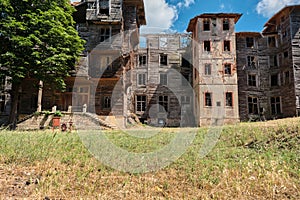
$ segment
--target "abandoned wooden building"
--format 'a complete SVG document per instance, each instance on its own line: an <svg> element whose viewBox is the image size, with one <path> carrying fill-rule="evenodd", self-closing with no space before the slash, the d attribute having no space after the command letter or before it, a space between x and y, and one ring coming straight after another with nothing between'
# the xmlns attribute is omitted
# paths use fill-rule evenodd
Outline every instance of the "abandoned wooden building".
<svg viewBox="0 0 300 200"><path fill-rule="evenodd" d="M299 102L300 88L299 82L300 78L300 5L296 6L289 6L284 8L268 20L264 27L263 33L253 32L243 32L237 33L237 59L239 95L239 110L241 120L251 120L257 118L268 119L298 116L300 106Z"/></svg>
<svg viewBox="0 0 300 200"><path fill-rule="evenodd" d="M237 13L211 13L201 14L191 19L188 26L187 31L193 34L139 34L139 27L146 24L143 0L84 0L72 4L76 9L74 17L79 35L86 41L85 48L79 61L74 69L70 71L71 76L66 79L67 88L65 92L58 92L50 85L43 85L42 110L51 110L53 106L62 111L76 112L84 110L95 114L100 118L112 116L119 127L123 127L134 118L153 126L198 126L228 123L257 119L270 119L294 116L298 116L300 111L300 5L285 7L268 20L262 32L235 32L235 26L242 14ZM27 79L23 82L27 87L22 88L20 99L19 114L32 114L37 110L38 92L38 81ZM9 114L10 105L9 85L6 79L0 81L0 99L1 119Z"/></svg>
<svg viewBox="0 0 300 200"><path fill-rule="evenodd" d="M234 123L239 121L238 104L238 89L237 80L236 57L236 50L235 25L241 16L241 14L233 13L210 13L208 14L202 14L191 19L187 29L188 32L192 32L193 45L192 49L193 53L193 64L194 68L193 73L193 87L195 90L195 113L197 117L197 121L200 126L204 125L230 123Z"/></svg>

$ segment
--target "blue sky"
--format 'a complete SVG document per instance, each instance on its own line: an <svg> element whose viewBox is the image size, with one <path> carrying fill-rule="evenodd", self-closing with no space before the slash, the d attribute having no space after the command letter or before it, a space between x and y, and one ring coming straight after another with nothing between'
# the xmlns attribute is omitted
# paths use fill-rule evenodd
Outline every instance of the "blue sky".
<svg viewBox="0 0 300 200"><path fill-rule="evenodd" d="M300 4L300 0L144 0L146 12L147 26L142 28L142 32L164 32L170 30L178 32L184 32L188 25L190 19L202 13L215 13L219 12L228 13L239 13L243 14L239 21L236 23L236 32L245 31L255 31L260 32L263 30L263 26L271 16L287 5Z"/></svg>

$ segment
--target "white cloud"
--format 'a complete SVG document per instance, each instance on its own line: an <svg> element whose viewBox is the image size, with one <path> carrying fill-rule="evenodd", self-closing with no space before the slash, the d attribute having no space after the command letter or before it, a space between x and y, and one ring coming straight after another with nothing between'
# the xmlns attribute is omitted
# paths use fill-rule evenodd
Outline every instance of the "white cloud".
<svg viewBox="0 0 300 200"><path fill-rule="evenodd" d="M259 0L261 1L257 4L256 9L257 13L264 16L268 18L272 16L277 12L284 7L288 5L292 5L299 4L299 0Z"/></svg>
<svg viewBox="0 0 300 200"><path fill-rule="evenodd" d="M167 1L163 0L144 0L146 16L147 24L147 26L142 27L141 30L143 33L148 32L163 32L171 29L173 22L177 19L178 15L178 11L176 7L165 2Z"/></svg>
<svg viewBox="0 0 300 200"><path fill-rule="evenodd" d="M184 0L182 3L182 1L177 4L178 9L179 8L184 7L189 7L190 5L195 3L195 1L193 0Z"/></svg>

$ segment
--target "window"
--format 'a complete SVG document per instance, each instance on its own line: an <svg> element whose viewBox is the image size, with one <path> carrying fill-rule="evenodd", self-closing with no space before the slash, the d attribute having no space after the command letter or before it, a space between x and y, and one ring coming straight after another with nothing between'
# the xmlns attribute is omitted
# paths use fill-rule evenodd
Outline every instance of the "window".
<svg viewBox="0 0 300 200"><path fill-rule="evenodd" d="M230 41L226 40L224 42L224 51L230 51Z"/></svg>
<svg viewBox="0 0 300 200"><path fill-rule="evenodd" d="M190 104L190 96L181 96L181 104Z"/></svg>
<svg viewBox="0 0 300 200"><path fill-rule="evenodd" d="M229 30L229 19L223 19L223 30L225 31Z"/></svg>
<svg viewBox="0 0 300 200"><path fill-rule="evenodd" d="M212 93L205 93L205 106L209 107L212 106Z"/></svg>
<svg viewBox="0 0 300 200"><path fill-rule="evenodd" d="M278 74L273 74L275 75L271 75L271 86L278 86L279 85L278 78Z"/></svg>
<svg viewBox="0 0 300 200"><path fill-rule="evenodd" d="M137 74L138 84L139 85L146 85L146 74Z"/></svg>
<svg viewBox="0 0 300 200"><path fill-rule="evenodd" d="M296 108L300 108L300 96L297 95L296 98Z"/></svg>
<svg viewBox="0 0 300 200"><path fill-rule="evenodd" d="M256 87L257 86L256 81L256 75L254 74L249 74L248 77L248 86L255 86Z"/></svg>
<svg viewBox="0 0 300 200"><path fill-rule="evenodd" d="M226 106L231 107L233 106L233 93L231 92L226 92Z"/></svg>
<svg viewBox="0 0 300 200"><path fill-rule="evenodd" d="M273 115L278 114L282 113L281 112L281 104L280 97L271 97L271 112Z"/></svg>
<svg viewBox="0 0 300 200"><path fill-rule="evenodd" d="M167 40L168 41L166 37L160 37L159 40L159 44L160 48L166 48L167 46L167 42L168 44Z"/></svg>
<svg viewBox="0 0 300 200"><path fill-rule="evenodd" d="M276 38L274 36L270 36L269 38L268 36L268 46L271 47L276 47Z"/></svg>
<svg viewBox="0 0 300 200"><path fill-rule="evenodd" d="M139 55L139 65L141 66L145 66L147 63L147 56L145 55Z"/></svg>
<svg viewBox="0 0 300 200"><path fill-rule="evenodd" d="M289 84L290 82L290 72L288 71L287 70L284 74L284 78L285 84Z"/></svg>
<svg viewBox="0 0 300 200"><path fill-rule="evenodd" d="M111 31L110 27L106 28L101 28L100 31L100 42L110 42L111 35Z"/></svg>
<svg viewBox="0 0 300 200"><path fill-rule="evenodd" d="M99 9L100 7L100 15L109 15L110 11L110 1L108 0L100 0L99 4L100 3Z"/></svg>
<svg viewBox="0 0 300 200"><path fill-rule="evenodd" d="M184 48L188 46L189 44L189 40L188 36L180 36L180 48Z"/></svg>
<svg viewBox="0 0 300 200"><path fill-rule="evenodd" d="M139 112L146 111L146 96L142 95L137 95L136 98L136 111Z"/></svg>
<svg viewBox="0 0 300 200"><path fill-rule="evenodd" d="M251 114L258 114L258 98L256 97L248 97L248 113Z"/></svg>
<svg viewBox="0 0 300 200"><path fill-rule="evenodd" d="M106 70L111 71L112 69L112 57L110 56L101 56L100 59L101 71L105 71Z"/></svg>
<svg viewBox="0 0 300 200"><path fill-rule="evenodd" d="M246 47L249 48L254 48L254 38L252 37L246 37Z"/></svg>
<svg viewBox="0 0 300 200"><path fill-rule="evenodd" d="M256 68L256 60L254 56L247 56L247 66L251 68Z"/></svg>
<svg viewBox="0 0 300 200"><path fill-rule="evenodd" d="M160 75L160 85L167 85L168 80L166 79L168 78L167 75L168 74L162 73Z"/></svg>
<svg viewBox="0 0 300 200"><path fill-rule="evenodd" d="M277 67L278 65L278 59L276 55L273 55L269 56L269 66L272 67Z"/></svg>
<svg viewBox="0 0 300 200"><path fill-rule="evenodd" d="M210 31L210 20L208 19L203 19L203 31Z"/></svg>
<svg viewBox="0 0 300 200"><path fill-rule="evenodd" d="M210 41L204 41L204 51L210 52L211 50Z"/></svg>
<svg viewBox="0 0 300 200"><path fill-rule="evenodd" d="M163 65L167 65L168 58L167 54L160 54L160 64Z"/></svg>
<svg viewBox="0 0 300 200"><path fill-rule="evenodd" d="M139 45L140 48L147 48L147 38L142 36L140 36Z"/></svg>
<svg viewBox="0 0 300 200"><path fill-rule="evenodd" d="M168 96L159 96L158 103L160 105L159 108L159 112L163 112L166 111L167 113L168 109Z"/></svg>
<svg viewBox="0 0 300 200"><path fill-rule="evenodd" d="M111 96L106 96L105 95L104 100L103 108L111 108Z"/></svg>
<svg viewBox="0 0 300 200"><path fill-rule="evenodd" d="M205 69L204 74L207 75L211 75L211 64L205 64L205 68L204 71Z"/></svg>
<svg viewBox="0 0 300 200"><path fill-rule="evenodd" d="M225 64L224 67L224 71L225 75L231 75L232 73L231 64Z"/></svg>
<svg viewBox="0 0 300 200"><path fill-rule="evenodd" d="M288 51L285 51L284 54L284 58L288 58L289 54Z"/></svg>

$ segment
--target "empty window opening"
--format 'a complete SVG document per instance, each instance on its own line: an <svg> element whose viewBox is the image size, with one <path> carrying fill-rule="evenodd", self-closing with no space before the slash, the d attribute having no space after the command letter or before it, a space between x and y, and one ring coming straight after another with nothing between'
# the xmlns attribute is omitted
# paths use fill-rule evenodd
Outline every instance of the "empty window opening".
<svg viewBox="0 0 300 200"><path fill-rule="evenodd" d="M103 107L106 108L111 108L111 96L105 96L104 98L104 102Z"/></svg>
<svg viewBox="0 0 300 200"><path fill-rule="evenodd" d="M271 75L271 86L278 86L279 84L278 78L278 74L273 74L275 75Z"/></svg>
<svg viewBox="0 0 300 200"><path fill-rule="evenodd" d="M254 38L252 37L246 37L246 47L249 48L254 48Z"/></svg>
<svg viewBox="0 0 300 200"><path fill-rule="evenodd" d="M232 69L231 64L225 64L224 67L224 71L225 75L231 75L232 73Z"/></svg>
<svg viewBox="0 0 300 200"><path fill-rule="evenodd" d="M256 68L256 58L253 56L247 56L247 66L251 68Z"/></svg>
<svg viewBox="0 0 300 200"><path fill-rule="evenodd" d="M230 41L226 40L224 42L224 51L230 51Z"/></svg>
<svg viewBox="0 0 300 200"><path fill-rule="evenodd" d="M208 19L203 19L203 31L210 31L210 20Z"/></svg>
<svg viewBox="0 0 300 200"><path fill-rule="evenodd" d="M204 51L210 52L211 50L211 46L210 41L204 41Z"/></svg>
<svg viewBox="0 0 300 200"><path fill-rule="evenodd" d="M141 66L145 66L147 63L147 56L145 55L139 55L139 65Z"/></svg>
<svg viewBox="0 0 300 200"><path fill-rule="evenodd" d="M223 30L225 31L229 30L229 19L223 19Z"/></svg>
<svg viewBox="0 0 300 200"><path fill-rule="evenodd" d="M280 97L271 97L271 111L272 115L280 114L281 112L281 102Z"/></svg>
<svg viewBox="0 0 300 200"><path fill-rule="evenodd" d="M231 92L226 92L226 106L231 107L233 106L233 93Z"/></svg>
<svg viewBox="0 0 300 200"><path fill-rule="evenodd" d="M160 64L163 65L167 65L168 61L168 57L167 54L160 54Z"/></svg>
<svg viewBox="0 0 300 200"><path fill-rule="evenodd" d="M276 47L276 38L274 36L270 36L269 38L268 36L268 43L269 47Z"/></svg>
<svg viewBox="0 0 300 200"><path fill-rule="evenodd" d="M204 71L205 69L204 74L207 75L211 75L211 64L205 64L205 68Z"/></svg>
<svg viewBox="0 0 300 200"><path fill-rule="evenodd" d="M205 93L205 106L210 107L212 106L212 93Z"/></svg>
<svg viewBox="0 0 300 200"><path fill-rule="evenodd" d="M273 55L269 56L269 66L272 67L277 67L278 65L278 57L276 55Z"/></svg>

